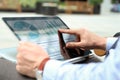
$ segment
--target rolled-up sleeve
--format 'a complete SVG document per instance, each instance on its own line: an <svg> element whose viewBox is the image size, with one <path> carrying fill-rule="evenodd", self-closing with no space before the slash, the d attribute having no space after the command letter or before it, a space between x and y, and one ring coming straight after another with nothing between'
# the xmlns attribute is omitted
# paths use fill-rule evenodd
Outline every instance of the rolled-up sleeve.
<svg viewBox="0 0 120 80"><path fill-rule="evenodd" d="M118 38L107 38L106 51L108 51L110 49L117 39Z"/></svg>
<svg viewBox="0 0 120 80"><path fill-rule="evenodd" d="M43 74L43 80L120 80L120 56L119 58L120 52L120 40L119 40L117 45L115 49L111 49L110 48L114 43L117 39L116 37L115 40L114 38L112 42L112 39L108 39L107 46L108 48L106 49L110 49L108 57L105 60L105 61L97 63L76 64L72 64L68 62L64 61L50 60L46 63Z"/></svg>

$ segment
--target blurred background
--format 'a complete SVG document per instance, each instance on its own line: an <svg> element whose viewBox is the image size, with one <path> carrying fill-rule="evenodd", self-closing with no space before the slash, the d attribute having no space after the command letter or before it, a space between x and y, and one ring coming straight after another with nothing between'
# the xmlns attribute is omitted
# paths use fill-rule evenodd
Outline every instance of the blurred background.
<svg viewBox="0 0 120 80"><path fill-rule="evenodd" d="M34 12L39 14L54 15L61 13L72 14L76 13L79 14L103 14L111 12L118 13L116 12L120 12L120 0L0 0L0 11L7 11L11 12L13 11L20 12Z"/></svg>
<svg viewBox="0 0 120 80"><path fill-rule="evenodd" d="M88 29L97 34L105 37L109 37L114 35L115 33L120 32L120 0L0 0L0 19L1 17L0 24L0 28L1 26L0 33L0 44L1 44L0 48L4 48L12 45L14 46L18 43L10 34L10 30L7 28L2 20L2 17L6 17L7 16L11 17L12 16L16 17L36 16L40 17L41 16L57 16L61 18L70 28L78 28L83 27Z"/></svg>
<svg viewBox="0 0 120 80"><path fill-rule="evenodd" d="M119 32L120 30L120 0L0 0L0 18L8 16L20 17L20 16L24 17L29 16L57 16L61 18L70 28L78 28L83 27L87 28L92 31L100 35L105 37L112 36L117 32ZM10 38L4 38L6 37L2 35L3 33L1 32L5 32L6 35L7 30L3 31L3 30L1 27L0 35L0 40L2 39L1 43L2 42L6 40L6 41ZM0 21L1 26L2 27L3 23L4 22Z"/></svg>

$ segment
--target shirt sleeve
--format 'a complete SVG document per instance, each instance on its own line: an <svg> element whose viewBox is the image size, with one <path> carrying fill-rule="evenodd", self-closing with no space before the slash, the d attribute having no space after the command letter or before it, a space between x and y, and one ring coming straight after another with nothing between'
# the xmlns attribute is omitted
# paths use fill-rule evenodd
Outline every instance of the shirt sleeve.
<svg viewBox="0 0 120 80"><path fill-rule="evenodd" d="M107 40L106 51L110 51L109 50L115 42L117 39L118 38L107 38Z"/></svg>
<svg viewBox="0 0 120 80"><path fill-rule="evenodd" d="M109 51L110 53L106 59L105 60L105 61L97 63L93 63L81 64L72 64L68 62L64 61L50 60L46 63L43 74L43 80L120 80L120 57L119 59L120 51L120 40L119 40L117 45L115 49L112 49ZM111 47L113 43L112 44L108 42L107 43L109 43ZM112 40L110 39L109 39L110 41ZM108 44L106 45L109 46Z"/></svg>

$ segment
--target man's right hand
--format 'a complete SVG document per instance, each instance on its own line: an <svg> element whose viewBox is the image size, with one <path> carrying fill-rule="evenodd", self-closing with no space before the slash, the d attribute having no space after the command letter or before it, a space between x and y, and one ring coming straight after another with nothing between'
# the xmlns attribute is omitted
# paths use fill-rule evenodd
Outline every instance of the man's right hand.
<svg viewBox="0 0 120 80"><path fill-rule="evenodd" d="M73 47L85 49L101 49L105 50L106 48L106 38L99 36L87 30L87 29L82 28L80 29L73 30L71 29L59 29L60 32L74 35L76 36L76 42L68 42L66 45L66 47L71 48Z"/></svg>

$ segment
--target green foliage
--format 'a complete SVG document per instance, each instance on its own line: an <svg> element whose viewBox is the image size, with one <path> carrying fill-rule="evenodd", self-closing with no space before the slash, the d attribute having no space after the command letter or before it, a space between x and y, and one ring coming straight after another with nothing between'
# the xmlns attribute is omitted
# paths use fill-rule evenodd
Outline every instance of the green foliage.
<svg viewBox="0 0 120 80"><path fill-rule="evenodd" d="M37 1L38 2L59 2L61 0L19 0L20 4L24 7L29 7L34 8Z"/></svg>
<svg viewBox="0 0 120 80"><path fill-rule="evenodd" d="M19 0L21 5L24 7L27 7L28 6L33 8L33 6L34 8L37 0Z"/></svg>
<svg viewBox="0 0 120 80"><path fill-rule="evenodd" d="M61 0L37 0L37 2L59 2Z"/></svg>
<svg viewBox="0 0 120 80"><path fill-rule="evenodd" d="M112 0L112 2L113 4L117 2L117 0Z"/></svg>
<svg viewBox="0 0 120 80"><path fill-rule="evenodd" d="M102 3L104 1L102 0L88 0L91 5L98 5Z"/></svg>

